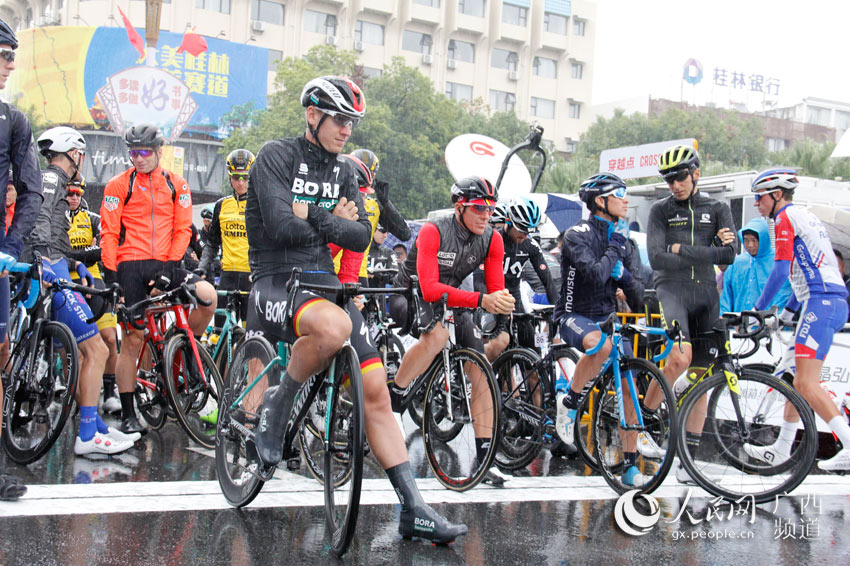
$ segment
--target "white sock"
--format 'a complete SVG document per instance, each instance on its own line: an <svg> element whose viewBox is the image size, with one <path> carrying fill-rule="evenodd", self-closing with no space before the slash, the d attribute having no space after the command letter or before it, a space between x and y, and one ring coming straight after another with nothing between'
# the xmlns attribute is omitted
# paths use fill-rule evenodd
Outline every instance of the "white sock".
<svg viewBox="0 0 850 566"><path fill-rule="evenodd" d="M842 445L843 449L847 449L850 448L850 426L842 415L837 415L829 421L828 425L838 438Z"/></svg>
<svg viewBox="0 0 850 566"><path fill-rule="evenodd" d="M800 421L795 421L791 422L783 420L780 430L778 438L774 446L775 450L783 455L787 456L790 455L791 451L798 427Z"/></svg>

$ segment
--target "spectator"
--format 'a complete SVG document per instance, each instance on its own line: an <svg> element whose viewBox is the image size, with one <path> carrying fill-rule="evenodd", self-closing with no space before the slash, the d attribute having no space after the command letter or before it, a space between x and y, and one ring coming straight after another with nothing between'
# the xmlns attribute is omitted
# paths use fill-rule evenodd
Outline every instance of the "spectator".
<svg viewBox="0 0 850 566"><path fill-rule="evenodd" d="M738 237L742 241L744 249L735 259L732 265L728 267L723 277L723 289L720 305L721 312L736 312L752 309L765 286L774 264L774 251L771 246L768 224L763 217L753 219L738 232ZM776 305L781 312L791 293L790 282L786 281L770 305Z"/></svg>
<svg viewBox="0 0 850 566"><path fill-rule="evenodd" d="M397 263L402 264L407 257L408 253L407 249L405 245L401 243L394 245L393 250L396 255Z"/></svg>

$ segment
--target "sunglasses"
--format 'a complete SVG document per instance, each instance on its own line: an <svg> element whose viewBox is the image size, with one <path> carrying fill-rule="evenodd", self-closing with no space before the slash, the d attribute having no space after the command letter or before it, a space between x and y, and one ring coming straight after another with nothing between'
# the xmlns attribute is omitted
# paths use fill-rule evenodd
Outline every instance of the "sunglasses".
<svg viewBox="0 0 850 566"><path fill-rule="evenodd" d="M625 187L621 187L612 192L609 193L605 196L612 196L618 199L625 199L627 195L627 191Z"/></svg>
<svg viewBox="0 0 850 566"><path fill-rule="evenodd" d="M129 154L132 159L139 157L144 157L146 158L151 156L155 153L153 149L129 149Z"/></svg>
<svg viewBox="0 0 850 566"><path fill-rule="evenodd" d="M349 127L353 129L355 127L359 124L360 118L347 115L337 111L322 109L318 108L321 112L331 117L336 125L341 128Z"/></svg>
<svg viewBox="0 0 850 566"><path fill-rule="evenodd" d="M755 202L759 202L760 198L768 194L772 193L777 192L782 189L776 189L772 190L761 192L754 193L754 198Z"/></svg>
<svg viewBox="0 0 850 566"><path fill-rule="evenodd" d="M232 174L230 175L231 179L238 181L245 181L249 179L249 174L245 173L247 174Z"/></svg>
<svg viewBox="0 0 850 566"><path fill-rule="evenodd" d="M466 204L466 203L462 205L466 207L471 207L473 211L477 214L481 215L488 214L492 215L495 211L495 206L491 206L478 204Z"/></svg>
<svg viewBox="0 0 850 566"><path fill-rule="evenodd" d="M7 48L0 48L0 55L6 62L11 63L15 61L16 54L14 50Z"/></svg>
<svg viewBox="0 0 850 566"><path fill-rule="evenodd" d="M663 177L667 184L672 184L675 182L682 182L689 177L690 173L689 169L681 169L676 171L665 174Z"/></svg>
<svg viewBox="0 0 850 566"><path fill-rule="evenodd" d="M76 189L71 189L66 192L66 197L81 197L83 193L81 190Z"/></svg>

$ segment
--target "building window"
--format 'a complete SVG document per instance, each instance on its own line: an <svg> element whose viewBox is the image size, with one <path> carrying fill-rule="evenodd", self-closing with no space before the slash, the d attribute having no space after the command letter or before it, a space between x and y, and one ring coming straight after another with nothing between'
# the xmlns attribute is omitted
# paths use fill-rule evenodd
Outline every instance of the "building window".
<svg viewBox="0 0 850 566"><path fill-rule="evenodd" d="M585 24L586 24L585 20L577 19L574 18L573 33L577 36L585 36Z"/></svg>
<svg viewBox="0 0 850 566"><path fill-rule="evenodd" d="M458 7L459 13L472 16L483 17L484 15L484 0L458 0Z"/></svg>
<svg viewBox="0 0 850 566"><path fill-rule="evenodd" d="M569 118L580 119L581 115L581 102L569 101Z"/></svg>
<svg viewBox="0 0 850 566"><path fill-rule="evenodd" d="M323 34L327 36L336 36L337 18L335 15L311 10L305 10L304 15L304 30L315 33Z"/></svg>
<svg viewBox="0 0 850 566"><path fill-rule="evenodd" d="M580 80L583 76L583 63L574 60L571 64L571 78Z"/></svg>
<svg viewBox="0 0 850 566"><path fill-rule="evenodd" d="M568 25L568 17L563 15L546 12L544 14L544 31L562 35L567 35Z"/></svg>
<svg viewBox="0 0 850 566"><path fill-rule="evenodd" d="M828 126L829 122L829 110L827 109L808 106L807 109L807 113L806 122L812 124L824 126Z"/></svg>
<svg viewBox="0 0 850 566"><path fill-rule="evenodd" d="M577 151L578 147L578 142L573 140L569 138L567 138L565 151L568 153L574 153Z"/></svg>
<svg viewBox="0 0 850 566"><path fill-rule="evenodd" d="M251 0L251 19L262 21L272 24L279 25L284 25L284 5L268 0Z"/></svg>
<svg viewBox="0 0 850 566"><path fill-rule="evenodd" d="M531 97L531 114L538 117L545 118L554 118L555 110L555 101L543 98Z"/></svg>
<svg viewBox="0 0 850 566"><path fill-rule="evenodd" d="M220 12L226 14L230 14L230 0L196 0L196 8L212 11Z"/></svg>
<svg viewBox="0 0 850 566"><path fill-rule="evenodd" d="M473 88L471 85L466 85L457 83L447 82L445 93L448 98L459 101L468 101L472 100Z"/></svg>
<svg viewBox="0 0 850 566"><path fill-rule="evenodd" d="M835 118L834 127L838 132L842 132L850 128L850 113L843 111L835 110Z"/></svg>
<svg viewBox="0 0 850 566"><path fill-rule="evenodd" d="M268 53L269 71L276 72L278 67L278 62L282 60L283 53L282 51L273 49L268 49Z"/></svg>
<svg viewBox="0 0 850 566"><path fill-rule="evenodd" d="M363 75L368 78L376 78L382 76L382 69L374 68L363 66L362 69Z"/></svg>
<svg viewBox="0 0 850 566"><path fill-rule="evenodd" d="M357 20L355 24L355 29L354 40L377 45L384 45L384 26L360 20Z"/></svg>
<svg viewBox="0 0 850 566"><path fill-rule="evenodd" d="M516 6L506 3L504 3L502 7L502 22L514 25L525 27L527 26L528 9L524 7Z"/></svg>
<svg viewBox="0 0 850 566"><path fill-rule="evenodd" d="M557 78L557 60L538 56L534 58L533 65L533 74L539 76L546 78Z"/></svg>
<svg viewBox="0 0 850 566"><path fill-rule="evenodd" d="M766 140L767 150L772 152L785 150L788 145L786 139L776 138L767 138Z"/></svg>
<svg viewBox="0 0 850 566"><path fill-rule="evenodd" d="M495 48L492 50L491 63L491 67L500 68L515 71L517 70L518 57L516 52Z"/></svg>
<svg viewBox="0 0 850 566"><path fill-rule="evenodd" d="M471 63L475 63L475 45L469 42L459 40L451 39L448 44L448 55L450 59Z"/></svg>
<svg viewBox="0 0 850 566"><path fill-rule="evenodd" d="M403 50L426 54L430 54L433 40L431 35L409 30L404 30L402 38L402 48Z"/></svg>
<svg viewBox="0 0 850 566"><path fill-rule="evenodd" d="M438 8L440 7L440 0L413 0L413 3L431 7Z"/></svg>
<svg viewBox="0 0 850 566"><path fill-rule="evenodd" d="M490 90L489 97L489 103L490 107L493 112L514 112L516 101L516 97L514 93L497 90Z"/></svg>

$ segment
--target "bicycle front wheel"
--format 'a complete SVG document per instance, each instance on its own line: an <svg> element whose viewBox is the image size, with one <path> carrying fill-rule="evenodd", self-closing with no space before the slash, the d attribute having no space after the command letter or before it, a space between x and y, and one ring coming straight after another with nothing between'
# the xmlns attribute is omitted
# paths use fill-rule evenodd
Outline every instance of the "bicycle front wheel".
<svg viewBox="0 0 850 566"><path fill-rule="evenodd" d="M686 423L693 414L700 415L704 406L706 414L701 441L698 446L688 444L684 430L680 434L678 448L682 464L693 479L709 493L732 501L751 496L757 504L772 501L778 495L790 492L803 481L813 465L817 449L817 433L814 415L802 396L784 381L762 372L745 369L736 377L740 394L731 391L725 375L716 374L706 379L687 394L680 409L680 423ZM787 403L793 406L800 418L796 438L791 445L787 455L776 446ZM768 395L778 397L770 403L763 402ZM766 454L761 448L770 447Z"/></svg>
<svg viewBox="0 0 850 566"><path fill-rule="evenodd" d="M612 373L608 373L603 379L598 397L598 406L593 413L593 442L597 464L603 477L612 489L621 494L633 489L639 489L646 494L656 489L665 479L673 461L677 431L677 421L675 411L675 398L664 376L655 365L645 359L629 358L620 360L620 371L622 378L622 401L625 414L622 418L618 400L620 396ZM643 400L653 382L662 392L662 403L652 411L644 405ZM630 475L628 481L624 478L624 457L627 452L635 452L638 476ZM626 375L630 375L636 389L637 405L633 402ZM641 448L639 435L648 440L652 448ZM644 426L639 426L637 416L639 410ZM624 420L628 429L620 427Z"/></svg>
<svg viewBox="0 0 850 566"><path fill-rule="evenodd" d="M168 402L165 397L164 384L161 373L162 369L161 360L157 349L151 341L147 340L143 344L144 351L141 355L137 370L137 375L151 385L147 385L137 379L134 396L139 412L147 424L154 430L158 430L163 427L166 420L166 407Z"/></svg>
<svg viewBox="0 0 850 566"><path fill-rule="evenodd" d="M23 344L13 360L11 373L5 391L8 405L4 405L4 419L3 438L8 456L18 464L26 465L39 459L49 450L62 432L65 424L73 409L78 377L78 364L76 343L68 327L60 322L47 322L41 327L40 336L34 341ZM32 347L37 348L31 364Z"/></svg>
<svg viewBox="0 0 850 566"><path fill-rule="evenodd" d="M215 447L215 461L217 477L222 492L229 503L238 508L250 503L260 491L264 482L249 469L251 465L256 466L256 462L249 461L246 450L246 443L258 428L264 392L270 386L279 384L279 372L273 368L254 385L255 380L275 357L272 347L263 336L255 336L245 340L235 353L223 384L223 393L219 408Z"/></svg>
<svg viewBox="0 0 850 566"><path fill-rule="evenodd" d="M326 516L333 552L341 557L347 550L353 537L359 510L365 439L365 422L362 380L358 358L352 346L347 343L335 358L333 381L327 386L324 446L324 488ZM350 478L348 482L338 486L336 480L350 472Z"/></svg>
<svg viewBox="0 0 850 566"><path fill-rule="evenodd" d="M423 434L427 457L432 471L439 482L449 489L456 491L464 491L474 487L483 480L494 460L498 447L498 434L500 418L500 394L489 363L479 352L467 349L457 349L450 354L450 367L445 368L440 356L431 368L426 391L423 421ZM447 451L453 451L457 458L440 458Z"/></svg>

